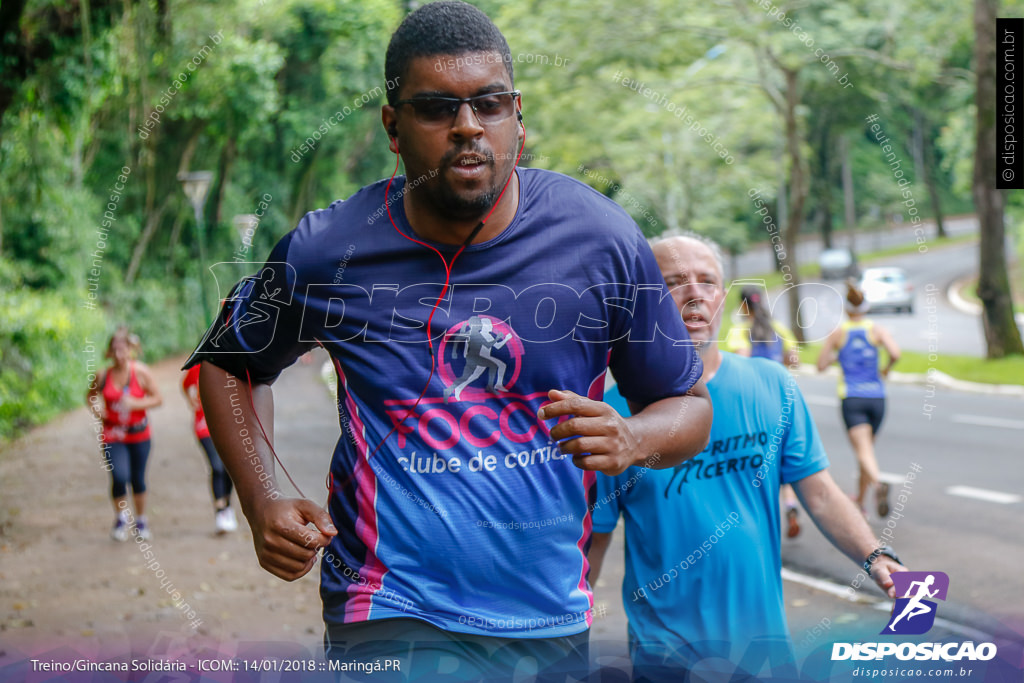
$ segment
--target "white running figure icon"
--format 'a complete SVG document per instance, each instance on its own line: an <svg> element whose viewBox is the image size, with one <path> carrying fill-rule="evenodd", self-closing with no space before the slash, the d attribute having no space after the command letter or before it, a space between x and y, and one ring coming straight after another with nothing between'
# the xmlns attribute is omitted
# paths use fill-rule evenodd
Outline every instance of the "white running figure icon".
<svg viewBox="0 0 1024 683"><path fill-rule="evenodd" d="M485 372L488 372L487 385L487 392L507 392L508 390L503 384L507 364L492 356L490 351L500 349L511 339L512 335L508 332L501 340L492 335L493 325L489 318L478 316L473 316L463 324L456 335L452 336L455 341L452 350L452 357L456 359L459 348L463 348L466 363L462 374L453 385L444 388L445 403L449 402L453 393L456 401L460 400L462 391Z"/></svg>
<svg viewBox="0 0 1024 683"><path fill-rule="evenodd" d="M889 626L890 631L895 632L895 626L905 615L909 622L912 617L931 612L932 608L926 604L922 604L921 601L924 597L934 597L939 591L938 587L933 591L927 590L935 583L935 576L929 574L924 581L918 581L912 582L908 588L908 595L914 591L917 585L917 593L912 596L899 616L896 617Z"/></svg>

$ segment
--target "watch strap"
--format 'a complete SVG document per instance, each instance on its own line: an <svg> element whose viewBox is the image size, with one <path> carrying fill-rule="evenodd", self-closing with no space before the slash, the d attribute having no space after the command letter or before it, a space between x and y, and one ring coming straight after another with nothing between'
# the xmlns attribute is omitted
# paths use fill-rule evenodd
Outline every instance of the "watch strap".
<svg viewBox="0 0 1024 683"><path fill-rule="evenodd" d="M881 546L868 555L863 564L863 568L870 573L870 570L873 563L880 555L884 555L892 559L898 563L902 564L902 563L891 546Z"/></svg>

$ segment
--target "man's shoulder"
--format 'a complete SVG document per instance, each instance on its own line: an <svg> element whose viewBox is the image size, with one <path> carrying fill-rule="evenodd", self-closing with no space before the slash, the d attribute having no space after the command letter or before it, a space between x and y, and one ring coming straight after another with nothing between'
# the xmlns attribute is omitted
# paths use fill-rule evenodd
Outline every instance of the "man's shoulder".
<svg viewBox="0 0 1024 683"><path fill-rule="evenodd" d="M533 168L519 168L526 191L532 197L550 198L558 202L558 206L580 206L593 216L607 215L614 218L632 222L632 218L622 207L613 200L582 181L559 172Z"/></svg>
<svg viewBox="0 0 1024 683"><path fill-rule="evenodd" d="M289 262L305 264L319 262L325 255L335 256L337 251L363 250L370 242L378 242L380 233L391 229L384 197L388 179L365 186L347 198L335 200L326 207L308 211L285 237Z"/></svg>
<svg viewBox="0 0 1024 683"><path fill-rule="evenodd" d="M642 232L627 211L613 200L581 181L559 172L532 168L520 168L524 202L533 218L547 230L554 225L564 225L578 231L585 230L589 241L599 244L611 241L630 251L636 249L640 243L645 241Z"/></svg>
<svg viewBox="0 0 1024 683"><path fill-rule="evenodd" d="M730 384L740 384L748 389L757 386L762 386L766 389L780 388L791 383L795 386L795 379L783 365L771 359L760 357L747 357L726 351L722 351L723 362L729 369Z"/></svg>
<svg viewBox="0 0 1024 683"><path fill-rule="evenodd" d="M560 172L544 169L529 167L517 167L522 179L531 186L536 185L540 186L553 185L585 193L592 193L599 197L608 198L582 181Z"/></svg>
<svg viewBox="0 0 1024 683"><path fill-rule="evenodd" d="M306 213L293 231L293 238L306 238L315 237L327 230L358 230L365 227L368 222L373 223L375 218L384 218L383 224L388 224L384 196L387 179L383 179L362 188L347 198L335 200L326 207L312 210ZM380 215L375 212L379 209Z"/></svg>

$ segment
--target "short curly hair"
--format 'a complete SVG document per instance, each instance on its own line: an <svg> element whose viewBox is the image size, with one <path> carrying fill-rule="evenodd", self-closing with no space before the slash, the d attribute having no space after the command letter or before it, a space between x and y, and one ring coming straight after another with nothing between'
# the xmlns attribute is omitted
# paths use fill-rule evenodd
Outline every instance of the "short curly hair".
<svg viewBox="0 0 1024 683"><path fill-rule="evenodd" d="M398 92L402 79L406 76L410 62L415 58L439 55L457 55L473 52L497 52L501 55L510 79L514 84L513 69L509 47L505 38L488 16L475 7L462 1L444 0L427 4L409 14L402 22L391 37L385 57L385 74L388 104L394 105L398 98Z"/></svg>

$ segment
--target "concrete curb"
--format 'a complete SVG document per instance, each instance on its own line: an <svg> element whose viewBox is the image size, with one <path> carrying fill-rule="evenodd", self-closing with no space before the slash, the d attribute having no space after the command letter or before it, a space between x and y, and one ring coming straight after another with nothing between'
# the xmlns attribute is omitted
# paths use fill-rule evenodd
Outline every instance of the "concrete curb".
<svg viewBox="0 0 1024 683"><path fill-rule="evenodd" d="M930 387L941 387L963 392L991 395L1024 397L1024 385L1007 385L972 382L955 378L936 369L924 374L891 372L888 377L889 381L901 384L915 384ZM970 315L981 315L982 310L980 306L963 298L959 292L976 275L968 275L953 281L947 289L946 296L951 305L960 312ZM816 366L805 364L800 367L800 374L816 374ZM839 369L833 366L823 374L838 377ZM1024 322L1024 316L1017 314L1018 323Z"/></svg>
<svg viewBox="0 0 1024 683"><path fill-rule="evenodd" d="M963 313L970 315L981 315L982 311L981 306L973 302L967 300L959 293L967 284L967 283L975 278L975 275L968 275L953 281L949 286L946 293L947 299L954 308Z"/></svg>
<svg viewBox="0 0 1024 683"><path fill-rule="evenodd" d="M947 298L951 305L959 311L969 315L976 315L980 316L982 313L982 307L975 303L964 298L960 293L963 288L978 276L970 275L958 279L952 282L947 291ZM1024 325L1024 313L1016 313L1014 317L1018 325Z"/></svg>
<svg viewBox="0 0 1024 683"><path fill-rule="evenodd" d="M1024 397L1024 385L999 385L973 382L956 379L936 369L926 374L891 372L888 377L888 381L900 384L914 384L930 387L941 387L958 391L978 394L1008 396ZM815 366L808 364L801 364L798 376L811 376L819 374L839 378L839 369L833 365L823 373L818 373Z"/></svg>
<svg viewBox="0 0 1024 683"><path fill-rule="evenodd" d="M980 394L1024 397L1024 385L1003 385L980 383L957 379L937 370L933 370L927 375L891 372L889 376L890 381L909 384L919 384L929 386L939 386L957 391Z"/></svg>

